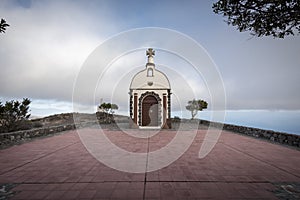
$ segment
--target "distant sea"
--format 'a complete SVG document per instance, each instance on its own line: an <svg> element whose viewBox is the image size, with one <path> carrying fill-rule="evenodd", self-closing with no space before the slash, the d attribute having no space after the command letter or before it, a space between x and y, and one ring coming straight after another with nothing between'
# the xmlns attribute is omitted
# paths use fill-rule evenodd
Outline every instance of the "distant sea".
<svg viewBox="0 0 300 200"><path fill-rule="evenodd" d="M230 110L226 112L225 119L224 123L252 127L283 132L300 135L300 110L291 111L287 110L278 110L274 111L266 110ZM203 111L198 113L198 118L208 120L210 120L211 112L209 111Z"/></svg>

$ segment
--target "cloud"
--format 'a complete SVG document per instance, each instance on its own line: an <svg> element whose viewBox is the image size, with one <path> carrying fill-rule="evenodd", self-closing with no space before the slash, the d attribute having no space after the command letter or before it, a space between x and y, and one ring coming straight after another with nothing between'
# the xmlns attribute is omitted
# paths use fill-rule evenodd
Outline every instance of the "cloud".
<svg viewBox="0 0 300 200"><path fill-rule="evenodd" d="M91 17L86 12L82 10L79 4L67 4L63 2L52 1L48 2L34 1L29 8L17 6L13 6L7 1L4 6L0 8L1 12L9 22L11 26L5 35L2 36L1 45L0 64L1 68L0 81L0 87L1 95L18 97L27 96L38 99L55 99L63 101L71 101L71 97L73 88L73 83L82 64L95 47L100 44L104 37L91 30L93 23L91 23ZM109 21L98 20L98 23L108 27L111 26Z"/></svg>
<svg viewBox="0 0 300 200"><path fill-rule="evenodd" d="M241 43L239 49L235 46L227 50L231 53L220 55L216 55L215 57L223 78L226 88L228 104L228 109L300 109L300 92L299 78L300 74L300 60L297 55L300 50L300 40L299 36L294 38L288 38L283 41L271 39L255 39Z"/></svg>

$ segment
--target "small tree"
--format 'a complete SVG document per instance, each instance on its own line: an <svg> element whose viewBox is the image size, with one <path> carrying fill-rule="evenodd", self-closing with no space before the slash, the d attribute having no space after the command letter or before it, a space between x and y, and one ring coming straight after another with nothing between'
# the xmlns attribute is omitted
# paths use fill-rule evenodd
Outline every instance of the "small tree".
<svg viewBox="0 0 300 200"><path fill-rule="evenodd" d="M0 33L5 33L6 27L11 26L5 22L7 21L3 19L2 20L1 18L0 25Z"/></svg>
<svg viewBox="0 0 300 200"><path fill-rule="evenodd" d="M103 103L98 107L101 109L106 113L110 114L114 114L114 110L117 110L118 108L118 106L116 104L106 103L105 102Z"/></svg>
<svg viewBox="0 0 300 200"><path fill-rule="evenodd" d="M103 110L105 114L106 121L110 123L112 121L111 117L114 113L116 111L113 111L118 109L118 106L116 104L106 103L105 102L103 103L99 106L99 109Z"/></svg>
<svg viewBox="0 0 300 200"><path fill-rule="evenodd" d="M192 118L193 120L196 115L197 115L198 111L202 111L202 110L207 108L208 104L206 101L202 100L197 100L193 99L192 101L188 101L188 103L186 107L187 110L191 111Z"/></svg>
<svg viewBox="0 0 300 200"><path fill-rule="evenodd" d="M3 105L1 101L0 104L0 125L8 131L12 131L16 129L22 122L26 121L30 117L29 110L29 106L31 102L32 101L27 98L23 98L23 99L22 103L16 100L6 101L5 105Z"/></svg>

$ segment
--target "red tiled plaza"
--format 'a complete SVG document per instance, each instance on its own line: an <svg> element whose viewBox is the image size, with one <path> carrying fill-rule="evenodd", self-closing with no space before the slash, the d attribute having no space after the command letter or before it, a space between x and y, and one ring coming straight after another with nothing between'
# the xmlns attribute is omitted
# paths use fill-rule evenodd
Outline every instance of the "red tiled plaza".
<svg viewBox="0 0 300 200"><path fill-rule="evenodd" d="M265 141L228 132L223 131L217 143L211 152L203 159L197 158L207 130L198 130L196 137L187 151L177 160L170 165L156 171L143 173L129 173L115 170L101 163L90 154L80 140L76 130L61 133L52 137L41 138L21 145L16 145L0 151L0 184L15 184L11 190L14 194L5 198L10 199L117 199L279 199L280 191L285 189L279 185L300 184L300 151L292 148L275 144ZM151 138L136 138L125 134L121 131L105 130L105 133L114 144L128 151L148 153L159 149L169 143L175 135L177 131L163 130ZM299 195L298 191L294 193L287 190L287 194L294 198ZM96 131L96 129L81 129L87 133Z"/></svg>

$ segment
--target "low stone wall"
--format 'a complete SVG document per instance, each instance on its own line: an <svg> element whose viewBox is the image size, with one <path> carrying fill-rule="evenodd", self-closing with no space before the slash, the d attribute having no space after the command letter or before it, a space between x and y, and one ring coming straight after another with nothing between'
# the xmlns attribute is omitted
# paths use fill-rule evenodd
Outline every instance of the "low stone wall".
<svg viewBox="0 0 300 200"><path fill-rule="evenodd" d="M214 127L219 128L223 126L223 130L226 130L250 136L257 138L260 138L272 141L278 143L283 144L300 148L300 135L288 134L288 133L272 131L273 130L266 130L262 129L236 125L228 124L223 124L215 122L205 121L207 120L202 120L201 119L200 124L209 126L210 125Z"/></svg>
<svg viewBox="0 0 300 200"><path fill-rule="evenodd" d="M27 130L13 132L5 133L0 133L0 149L13 144L17 144L22 142L26 140L30 140L32 138L50 135L64 131L71 130L73 130L77 128L82 128L96 124L96 122L83 122L85 123L75 124L71 124L55 126L38 128Z"/></svg>
<svg viewBox="0 0 300 200"><path fill-rule="evenodd" d="M268 140L274 142L300 148L300 135L297 135L280 132L276 132L271 130L267 130L249 127L229 124L224 124L215 122L211 122L206 120L200 120L199 126L207 126L211 125L212 127L219 128L224 128L222 129L234 132L245 135ZM43 136L50 135L64 131L71 130L78 128L82 128L98 124L99 123L91 121L89 122L83 122L79 124L71 124L48 127L45 127L33 129L14 132L4 133L0 133L0 149L13 144L17 144L23 141L28 140L32 138ZM115 124L109 124L110 127ZM103 126L102 128L105 128L105 124Z"/></svg>

